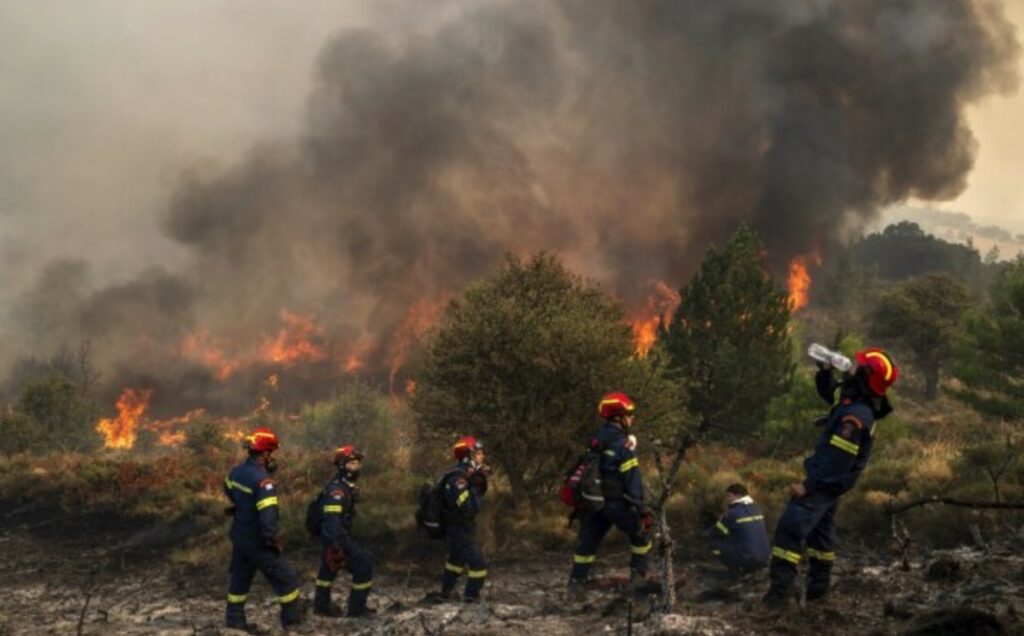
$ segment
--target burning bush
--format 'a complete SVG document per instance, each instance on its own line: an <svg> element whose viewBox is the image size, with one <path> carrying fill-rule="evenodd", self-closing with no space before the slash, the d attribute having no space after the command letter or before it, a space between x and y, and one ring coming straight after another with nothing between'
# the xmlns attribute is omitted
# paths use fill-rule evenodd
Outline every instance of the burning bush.
<svg viewBox="0 0 1024 636"><path fill-rule="evenodd" d="M583 282L552 256L541 254L525 262L511 255L499 273L473 286L449 306L438 329L429 336L413 368L416 390L409 402L424 431L450 439L459 434L475 434L485 441L492 461L504 471L516 496L539 492L552 484L593 428L599 396L611 390L624 390L638 401L641 435L650 435L653 422L667 426L682 418L678 387L665 375L664 355L635 356L631 327L623 321L623 309L602 291Z"/></svg>

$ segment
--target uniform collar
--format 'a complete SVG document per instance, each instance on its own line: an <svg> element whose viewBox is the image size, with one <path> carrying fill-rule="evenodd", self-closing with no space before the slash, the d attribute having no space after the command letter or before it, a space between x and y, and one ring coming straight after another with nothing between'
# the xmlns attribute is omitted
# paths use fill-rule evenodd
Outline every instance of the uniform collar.
<svg viewBox="0 0 1024 636"><path fill-rule="evenodd" d="M733 501L730 505L731 506L737 505L741 504L750 505L754 503L751 497L749 496L744 496L737 499Z"/></svg>

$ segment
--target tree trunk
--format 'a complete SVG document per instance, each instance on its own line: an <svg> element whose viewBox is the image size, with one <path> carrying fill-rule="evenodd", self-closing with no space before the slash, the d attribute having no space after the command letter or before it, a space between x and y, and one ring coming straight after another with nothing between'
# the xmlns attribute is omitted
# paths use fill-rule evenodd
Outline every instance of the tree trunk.
<svg viewBox="0 0 1024 636"><path fill-rule="evenodd" d="M665 508L663 505L658 512L658 521L657 525L659 565L661 581L661 591L659 599L659 609L663 612L667 613L671 612L676 602L674 565L673 560L673 552L674 544L671 538L670 529L667 522Z"/></svg>

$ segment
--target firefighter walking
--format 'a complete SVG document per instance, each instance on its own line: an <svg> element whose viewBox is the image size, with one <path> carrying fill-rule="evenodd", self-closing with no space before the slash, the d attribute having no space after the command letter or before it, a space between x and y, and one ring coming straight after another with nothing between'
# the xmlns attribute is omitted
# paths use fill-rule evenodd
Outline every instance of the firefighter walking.
<svg viewBox="0 0 1024 636"><path fill-rule="evenodd" d="M277 536L279 509L276 487L271 475L277 470L273 454L280 446L278 436L269 428L261 427L253 430L244 440L244 447L248 452L248 458L230 471L223 489L232 504L227 510L233 517L229 535L232 547L226 614L226 627L254 631L258 628L246 621L245 605L252 581L257 570L265 576L275 593L280 604L280 621L286 629L300 622L299 591L296 574L291 564L282 557L282 546Z"/></svg>
<svg viewBox="0 0 1024 636"><path fill-rule="evenodd" d="M622 393L609 393L602 398L598 410L603 422L592 445L600 452L600 471L602 492L605 500L603 507L597 511L585 513L582 518L569 583L570 594L577 597L581 595L599 546L609 529L614 526L627 535L631 549L630 569L632 582L639 583L645 579L648 571L648 554L652 545L650 536L654 518L645 504L644 487L635 450L635 440L626 434L635 422L635 405L629 397Z"/></svg>
<svg viewBox="0 0 1024 636"><path fill-rule="evenodd" d="M839 403L834 405L823 422L824 428L815 445L813 454L804 461L805 480L791 486L792 498L778 522L773 542L770 573L771 585L762 602L770 606L782 606L791 603L805 541L809 563L806 599L813 602L829 595L832 568L836 557L835 516L840 497L852 488L870 458L875 423L888 415L892 410L885 393L897 380L899 371L891 357L883 349L871 348L856 354L857 367L853 374L846 374L841 382L835 381L830 366L823 364L816 376L817 391L830 406L834 404L836 388L840 389Z"/></svg>
<svg viewBox="0 0 1024 636"><path fill-rule="evenodd" d="M467 579L463 594L463 600L468 603L478 603L488 573L486 560L475 536L475 519L480 510L481 501L488 487L484 448L473 436L459 438L453 447L453 454L457 464L446 472L442 480L442 519L445 530L448 556L441 579L441 592L431 596L431 600L438 601L454 600L456 585L459 577L465 572Z"/></svg>
<svg viewBox="0 0 1024 636"><path fill-rule="evenodd" d="M322 505L321 538L322 550L320 566L315 583L316 587L313 608L315 614L328 617L339 617L345 614L340 607L331 601L331 587L341 568L347 569L353 577L347 603L347 617L373 616L377 611L367 607L367 599L371 591L373 570L370 555L351 536L353 522L359 497L359 491L356 485L362 466L363 454L353 445L347 444L334 449L333 459L337 472L324 488L318 500L318 505Z"/></svg>

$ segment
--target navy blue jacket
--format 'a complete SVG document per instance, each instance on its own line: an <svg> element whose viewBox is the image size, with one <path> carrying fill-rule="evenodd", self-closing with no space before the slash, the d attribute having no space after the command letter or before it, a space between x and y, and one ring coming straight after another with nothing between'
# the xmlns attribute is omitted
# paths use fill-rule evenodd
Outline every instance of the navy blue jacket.
<svg viewBox="0 0 1024 636"><path fill-rule="evenodd" d="M279 512L278 499L275 485L269 474L255 457L250 457L245 461L231 470L225 482L224 491L235 507L232 523L229 534L231 541L236 544L262 545L268 540L276 538Z"/></svg>
<svg viewBox="0 0 1024 636"><path fill-rule="evenodd" d="M750 570L765 566L771 557L771 547L763 516L758 507L750 497L743 497L733 502L715 525L708 532L713 551L729 566Z"/></svg>
<svg viewBox="0 0 1024 636"><path fill-rule="evenodd" d="M820 492L837 496L844 494L852 487L867 464L872 450L874 423L887 412L877 413L872 406L870 396L858 378L849 378L844 384L839 404L833 407L825 421L823 430L815 444L814 451L804 462L805 475L804 486L807 493ZM841 386L832 379L831 371L823 370L816 375L817 389L822 398L831 405L834 400L835 390Z"/></svg>
<svg viewBox="0 0 1024 636"><path fill-rule="evenodd" d="M620 424L610 421L605 421L597 433L597 439L602 452L600 467L602 483L606 498L616 499L620 497L638 508L644 507L644 487L637 457L633 449L629 447L627 435L624 428Z"/></svg>
<svg viewBox="0 0 1024 636"><path fill-rule="evenodd" d="M348 547L354 518L356 513L355 506L358 499L358 490L354 484L344 479L344 474L339 471L323 489L320 499L322 504L323 520L321 526L321 541L326 546L330 546L336 549Z"/></svg>
<svg viewBox="0 0 1024 636"><path fill-rule="evenodd" d="M471 525L480 509L480 502L484 494L472 482L470 476L473 471L470 459L465 458L447 472L443 478L443 512L445 524L454 525Z"/></svg>

